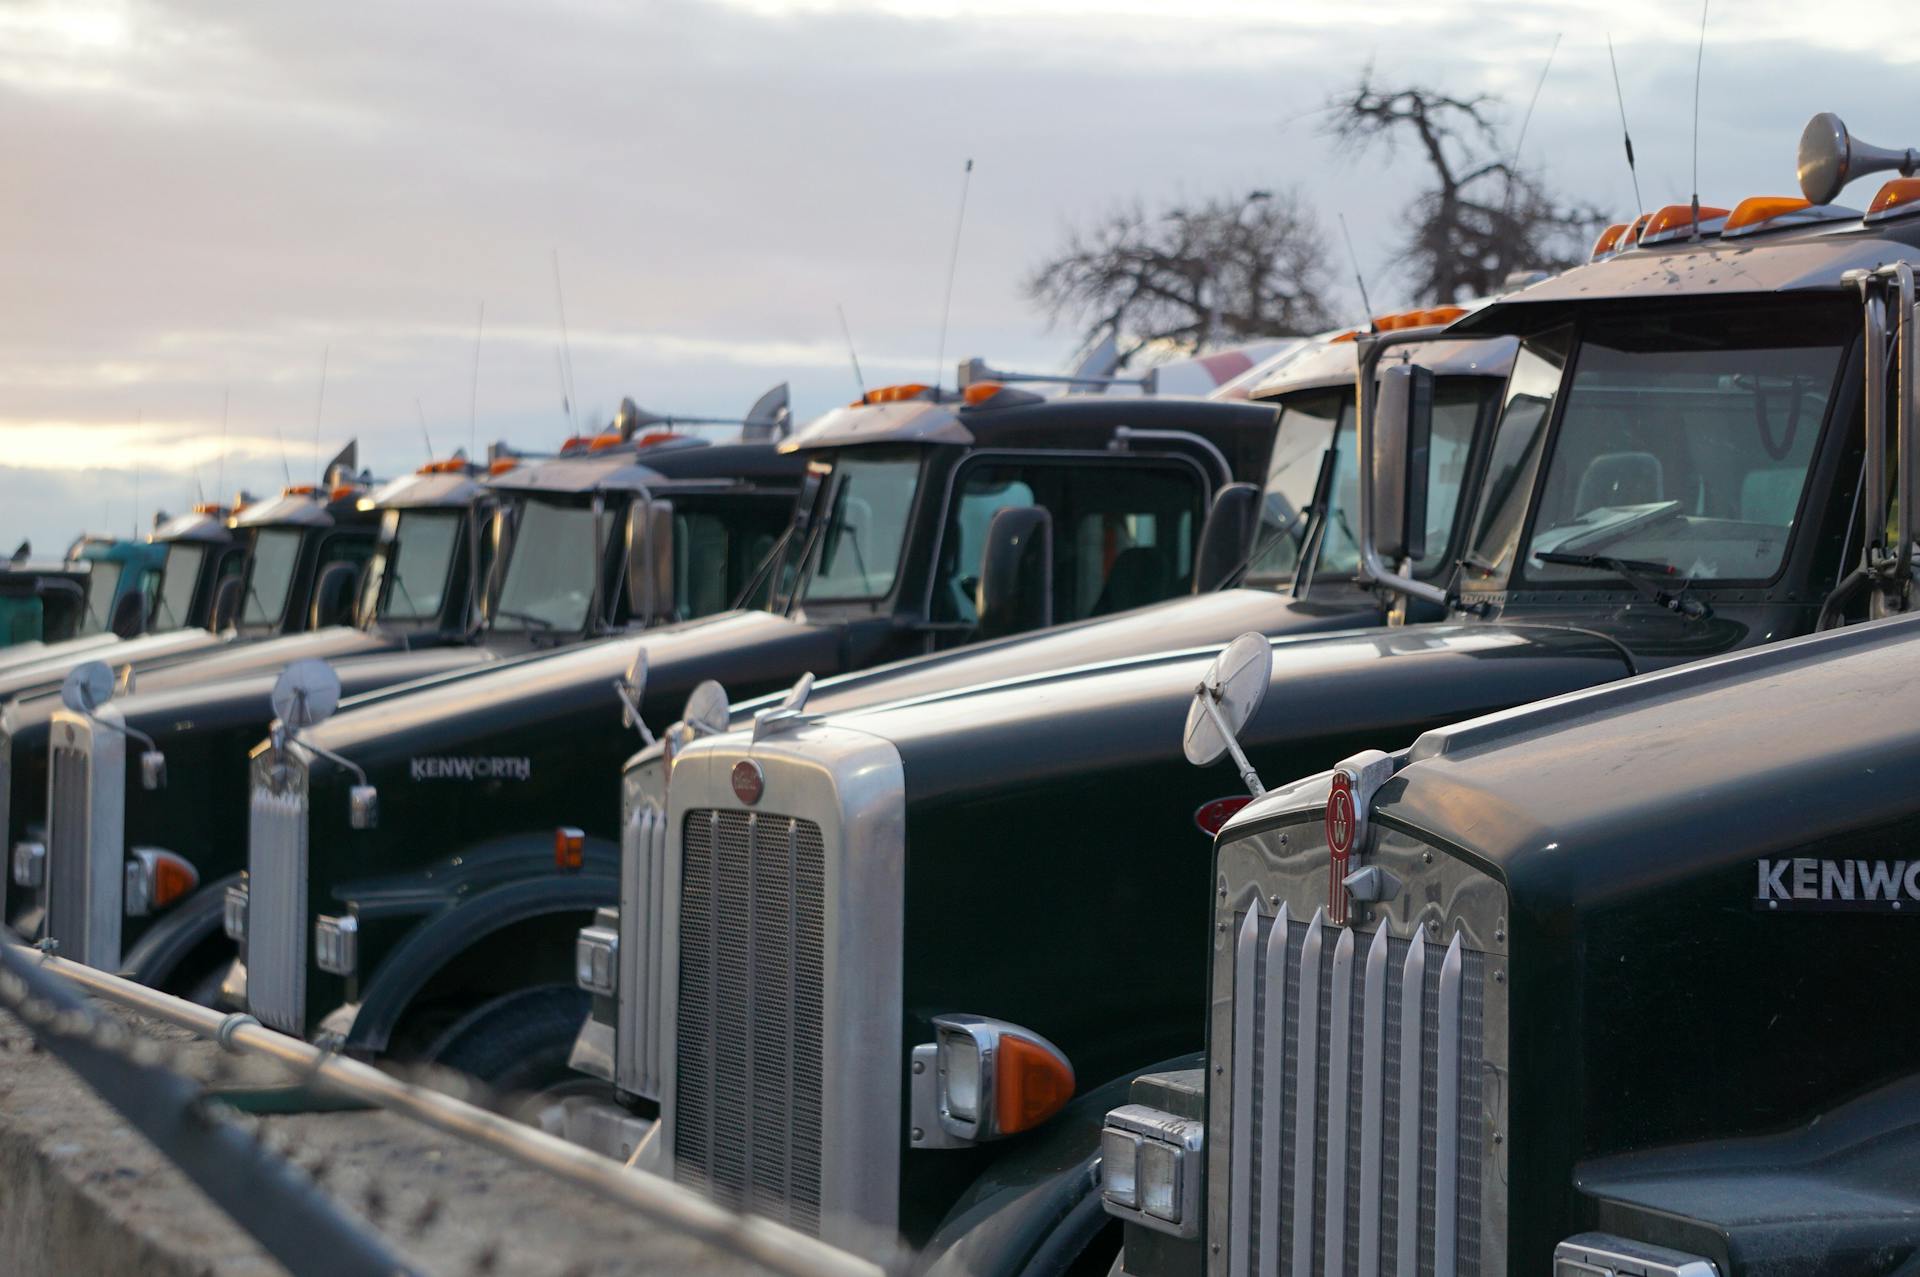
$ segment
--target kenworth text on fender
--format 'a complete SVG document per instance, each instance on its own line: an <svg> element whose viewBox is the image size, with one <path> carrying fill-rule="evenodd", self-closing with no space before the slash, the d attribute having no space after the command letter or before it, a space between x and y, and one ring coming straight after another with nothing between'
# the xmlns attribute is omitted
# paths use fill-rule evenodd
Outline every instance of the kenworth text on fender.
<svg viewBox="0 0 1920 1277"><path fill-rule="evenodd" d="M1147 1076L1108 1118L1101 1175L1109 1211L1126 1221L1125 1271L1136 1275L1364 1270L1663 1275L1887 1271L1919 1241L1909 1207L1851 1192L1911 1139L1915 1034L1882 1015L1889 943L1873 913L1898 916L1915 746L1900 710L1917 636L1902 620L1705 664L1432 734L1403 756L1365 750L1327 774L1258 801L1220 834L1213 878L1204 1069ZM1750 315L1798 321L1801 346L1716 388L1764 396L1768 377L1816 378L1792 363L1816 344L1831 307L1847 329L1827 434L1864 415L1859 481L1835 487L1859 505L1834 531L1848 576L1817 603L1816 626L1910 607L1916 442L1913 263L1920 225L1901 216L1910 181L1888 183L1863 215L1830 205L1848 174L1871 168L1834 117L1821 116L1802 138L1800 172L1808 200L1747 201L1719 220L1752 247L1692 235L1677 253L1628 248L1578 276L1619 278L1618 292L1744 297ZM1580 336L1552 446L1573 430L1582 380L1609 370L1589 355L1588 288L1568 312ZM1683 508L1622 538L1619 570L1676 558L1663 543L1699 517ZM1517 526L1490 563L1512 577L1550 567L1539 521ZM1516 301L1516 328L1544 334L1573 293L1552 284ZM1790 978L1808 965L1858 974L1844 984ZM1787 424L1755 400L1753 426Z"/></svg>
<svg viewBox="0 0 1920 1277"><path fill-rule="evenodd" d="M686 745L673 763L635 990L635 1057L652 1061L662 1120L641 1155L693 1185L855 1244L899 1233L936 1263L995 1272L1113 1244L1092 1206L1101 1120L1138 1069L1199 1045L1208 872L1194 814L1233 790L1222 769L1191 770L1172 740L1208 662L1185 656L812 720L793 712ZM1380 632L1259 641L1272 658L1244 736L1250 771L1294 776L1460 718L1813 630L1823 617L1866 612L1870 589L1838 588L1885 505L1859 501L1864 437L1884 441L1877 377L1863 377L1858 287L1847 271L1908 252L1899 221L1833 214L1759 216L1752 205L1695 234L1679 208L1652 219L1633 249L1498 300L1456 323L1453 332L1521 337L1460 572L1445 598L1453 619ZM1396 574L1419 502L1402 472L1378 466L1361 488L1362 559L1374 580L1417 595L1431 588ZM1382 374L1379 413L1361 413L1362 436L1419 437L1425 378L1411 366ZM790 1068L765 1065L765 1042L800 1043ZM1863 383L1876 387L1868 434L1859 427ZM1362 461L1399 455L1362 442Z"/></svg>
<svg viewBox="0 0 1920 1277"><path fill-rule="evenodd" d="M774 689L811 670L827 673L1154 601L1189 590L1214 491L1266 471L1276 415L1271 406L1162 399L1044 398L1010 388L976 384L962 398L917 386L873 391L861 403L829 413L781 446L804 459L808 471L782 546L769 561L751 607L369 703L301 733L300 743L256 750L244 965L233 977L253 1015L285 1030L338 1034L351 1050L422 1054L502 1082L567 1076L565 1058L586 1006L571 977L574 935L616 893L619 793L608 783L635 740L626 721L666 723L698 682L714 678L753 694ZM354 827L356 794L378 791L378 827ZM525 760L508 771L466 779L465 759ZM510 1045L539 1029L552 1048L540 1057ZM437 760L416 781L415 760Z"/></svg>
<svg viewBox="0 0 1920 1277"><path fill-rule="evenodd" d="M806 709L818 713L944 693L959 688L1121 663L1165 651L1174 644L1197 649L1251 630L1274 636L1384 624L1388 607L1357 579L1360 552L1350 530L1357 513L1354 449L1355 342L1349 331L1305 345L1269 369L1255 385L1254 397L1281 410L1276 440L1253 531L1219 539L1230 563L1218 589L1128 611L826 680L812 686ZM1413 564L1414 576L1441 585L1451 576L1465 530L1474 483L1517 344L1510 339L1412 341L1389 352L1395 361L1415 358L1434 371L1434 428L1424 447L1428 480L1426 548ZM615 1047L621 945L630 969L643 946L610 908L581 939L579 969L582 987L596 996L572 1057L575 1068L615 1084L639 1110L656 1097L644 1063ZM657 823L640 823L648 788L660 778L661 744L628 761L628 780L622 825L627 896L640 889L631 875L659 853L640 845L662 835ZM572 1137L624 1157L644 1123L579 1103L571 1106ZM1374 322L1384 330L1433 329L1465 312L1449 308L1382 316ZM734 726L745 726L778 698L744 703L731 714ZM1414 616L1440 616L1439 606L1421 600L1411 603Z"/></svg>

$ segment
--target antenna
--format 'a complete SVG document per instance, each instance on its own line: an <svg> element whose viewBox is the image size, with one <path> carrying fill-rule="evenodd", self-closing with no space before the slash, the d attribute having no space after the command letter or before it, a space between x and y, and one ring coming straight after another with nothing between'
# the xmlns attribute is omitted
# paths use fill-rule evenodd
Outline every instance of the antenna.
<svg viewBox="0 0 1920 1277"><path fill-rule="evenodd" d="M134 539L138 540L139 510L140 466L136 458L133 470L132 534ZM136 410L136 429L138 434L144 424L144 408Z"/></svg>
<svg viewBox="0 0 1920 1277"><path fill-rule="evenodd" d="M1692 197L1691 201L1692 223L1691 239L1699 240L1700 204L1698 174L1699 140L1699 110L1701 77L1708 12L1710 0L1702 0L1702 14L1699 40L1697 48L1694 100L1692 151Z"/></svg>
<svg viewBox="0 0 1920 1277"><path fill-rule="evenodd" d="M323 363L318 390L314 423L314 451L316 470L321 464L320 437L321 424L324 402L324 395L330 358L330 344L323 348ZM324 476L316 473L315 482L317 487Z"/></svg>
<svg viewBox="0 0 1920 1277"><path fill-rule="evenodd" d="M477 388L481 343L484 330L484 299L480 302L474 351L470 395L470 419L468 457L474 457L477 422Z"/></svg>
<svg viewBox="0 0 1920 1277"><path fill-rule="evenodd" d="M275 427L276 437L280 450L283 472L283 485L291 487L290 468L283 430L276 420Z"/></svg>
<svg viewBox="0 0 1920 1277"><path fill-rule="evenodd" d="M1607 40L1623 134L1623 141L1634 192L1635 204L1634 211L1635 215L1645 208L1638 183L1634 153L1624 107L1624 99L1610 34Z"/></svg>
<svg viewBox="0 0 1920 1277"><path fill-rule="evenodd" d="M430 435L424 415L424 410L420 399L416 395L416 407L419 421L426 447L427 460L432 463L435 455Z"/></svg>
<svg viewBox="0 0 1920 1277"><path fill-rule="evenodd" d="M1344 212L1339 212L1338 216L1343 236L1347 247L1366 316L1366 322L1370 326L1374 312L1368 297L1358 258L1350 234Z"/></svg>
<svg viewBox="0 0 1920 1277"><path fill-rule="evenodd" d="M933 383L936 391L941 383L944 370L945 347L948 333L953 287L974 161L969 157L965 162L959 211L951 250L941 322L939 346Z"/></svg>
<svg viewBox="0 0 1920 1277"><path fill-rule="evenodd" d="M574 425L572 405L578 401L574 382L569 340L557 248L551 252L557 306L562 342L562 378L570 428Z"/></svg>
<svg viewBox="0 0 1920 1277"><path fill-rule="evenodd" d="M866 389L857 356L857 352L845 314L843 304L836 302L836 309L847 346L854 376L861 395L864 399Z"/></svg>
<svg viewBox="0 0 1920 1277"><path fill-rule="evenodd" d="M221 444L217 465L216 492L216 500L224 500L224 464L227 447L228 423L228 410L230 399L230 386L223 389L223 398Z"/></svg>
<svg viewBox="0 0 1920 1277"><path fill-rule="evenodd" d="M1507 168L1506 200L1503 210L1503 221L1511 216L1515 186L1517 182L1519 161L1526 134L1562 37L1562 33L1556 33L1519 129Z"/></svg>
<svg viewBox="0 0 1920 1277"><path fill-rule="evenodd" d="M565 369L560 349L555 347L556 370L563 401L563 414L566 418L569 435L578 435L573 423L571 399L568 390Z"/></svg>

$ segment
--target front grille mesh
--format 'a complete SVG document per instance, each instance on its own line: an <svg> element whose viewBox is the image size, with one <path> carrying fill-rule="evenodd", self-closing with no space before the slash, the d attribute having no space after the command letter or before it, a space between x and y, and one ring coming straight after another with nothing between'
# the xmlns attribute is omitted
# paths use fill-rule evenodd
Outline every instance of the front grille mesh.
<svg viewBox="0 0 1920 1277"><path fill-rule="evenodd" d="M682 843L675 1101L671 1109L676 1177L726 1205L767 1216L817 1236L820 1227L825 849L819 827L810 821L735 811L695 810L686 815Z"/></svg>
<svg viewBox="0 0 1920 1277"><path fill-rule="evenodd" d="M255 781L250 808L247 941L247 992L251 1012L267 1025L295 1034L303 1032L307 959L307 804L303 785L277 788Z"/></svg>
<svg viewBox="0 0 1920 1277"><path fill-rule="evenodd" d="M62 742L56 732L49 756L50 778L46 852L47 934L59 943L59 952L78 961L87 961L90 950L89 922L91 917L89 848L91 755L89 736L81 735L79 744Z"/></svg>
<svg viewBox="0 0 1920 1277"><path fill-rule="evenodd" d="M1229 1274L1311 1275L1477 1274L1481 1265L1482 1095L1485 954L1465 948L1457 936L1446 946L1339 928L1317 916L1309 923L1240 913L1235 954Z"/></svg>

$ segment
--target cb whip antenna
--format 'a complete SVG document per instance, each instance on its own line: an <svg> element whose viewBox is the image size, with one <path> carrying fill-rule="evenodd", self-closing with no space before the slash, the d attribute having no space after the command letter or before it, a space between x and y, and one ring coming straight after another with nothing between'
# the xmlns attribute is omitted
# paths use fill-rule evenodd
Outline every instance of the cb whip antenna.
<svg viewBox="0 0 1920 1277"><path fill-rule="evenodd" d="M434 450L426 421L424 415L424 410L420 398L416 395L416 409L426 448L426 458L430 464L434 459Z"/></svg>
<svg viewBox="0 0 1920 1277"><path fill-rule="evenodd" d="M322 456L320 444L320 434L324 403L324 395L330 358L330 343L323 348L323 362L316 402L314 425L314 454L316 470L315 483L317 487L324 477L317 472L322 462Z"/></svg>
<svg viewBox="0 0 1920 1277"><path fill-rule="evenodd" d="M937 392L942 380L954 281L974 161L969 157L965 161L959 210L952 244L940 330L939 347L933 384Z"/></svg>
<svg viewBox="0 0 1920 1277"><path fill-rule="evenodd" d="M1698 174L1699 104L1704 46L1710 0L1703 0L1700 33L1696 57L1696 74L1694 88L1692 154L1692 196L1691 200L1692 228L1691 238L1697 241L1700 237L1700 205Z"/></svg>
<svg viewBox="0 0 1920 1277"><path fill-rule="evenodd" d="M470 419L468 456L473 458L476 444L477 426L477 389L481 344L484 331L484 299L480 302L475 341L470 392ZM557 271L557 251L556 253L556 273Z"/></svg>
<svg viewBox="0 0 1920 1277"><path fill-rule="evenodd" d="M1371 327L1373 311L1367 292L1358 257L1351 238L1344 212L1340 212L1338 216L1343 236L1350 258L1366 317L1365 322L1367 326Z"/></svg>
<svg viewBox="0 0 1920 1277"><path fill-rule="evenodd" d="M1624 148L1634 192L1634 212L1636 216L1645 207L1638 184L1636 163L1624 106L1624 97L1618 73L1617 62L1609 33L1607 40L1618 108L1622 126Z"/></svg>
<svg viewBox="0 0 1920 1277"><path fill-rule="evenodd" d="M864 380L858 361L857 352L845 314L843 304L836 302L836 309L843 335L847 345L852 369L860 394L864 398L866 391Z"/></svg>

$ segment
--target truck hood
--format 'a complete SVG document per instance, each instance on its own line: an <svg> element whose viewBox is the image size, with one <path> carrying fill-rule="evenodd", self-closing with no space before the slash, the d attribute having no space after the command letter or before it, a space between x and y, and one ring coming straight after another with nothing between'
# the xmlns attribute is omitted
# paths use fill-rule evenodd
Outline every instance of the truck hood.
<svg viewBox="0 0 1920 1277"><path fill-rule="evenodd" d="M1354 741L1354 748L1397 747L1428 727L1622 678L1631 671L1617 645L1578 630L1499 623L1446 623L1275 639L1268 696L1240 737L1250 754L1284 758L1298 748L1337 739ZM836 724L886 737L900 750L914 799L992 792L998 785L1066 781L1146 761L1178 757L1187 706L1217 649L1168 655L974 689L836 716ZM1225 789L1238 787L1230 763L1215 763Z"/></svg>
<svg viewBox="0 0 1920 1277"><path fill-rule="evenodd" d="M91 648L107 647L125 641L111 633L102 633L79 637L50 644L35 639L0 649L0 673Z"/></svg>
<svg viewBox="0 0 1920 1277"><path fill-rule="evenodd" d="M1214 649L1249 631L1278 636L1362 628L1381 619L1379 610L1358 600L1348 604L1303 601L1261 589L1239 588L1172 600L1127 612L891 664L821 682L814 687L807 710L827 713L1066 671L1089 672L1104 665L1180 650ZM747 723L762 704L743 706L736 714L735 724Z"/></svg>
<svg viewBox="0 0 1920 1277"><path fill-rule="evenodd" d="M508 733L514 726L598 714L617 725L620 705L612 687L644 648L648 659L648 677L642 709L649 724L659 728L678 715L692 686L709 678L759 691L788 682L806 670L833 671L841 659L838 633L761 611L741 611L705 618L449 678L396 695L381 695L346 708L303 738L369 766L387 758L403 758L425 748ZM592 716L580 720L581 731L597 730Z"/></svg>
<svg viewBox="0 0 1920 1277"><path fill-rule="evenodd" d="M403 645L397 637L348 627L330 627L325 629L261 640L240 642L190 659L175 660L138 673L135 686L138 691L169 689L230 679L268 670L276 675L295 659L315 658L333 662L395 650Z"/></svg>
<svg viewBox="0 0 1920 1277"><path fill-rule="evenodd" d="M123 640L103 646L87 644L69 652L65 643L47 650L56 654L26 665L0 671L0 703L24 695L57 690L71 669L87 661L102 660L117 668L130 663L138 671L160 662L172 661L233 645L233 639L201 629L184 629Z"/></svg>

